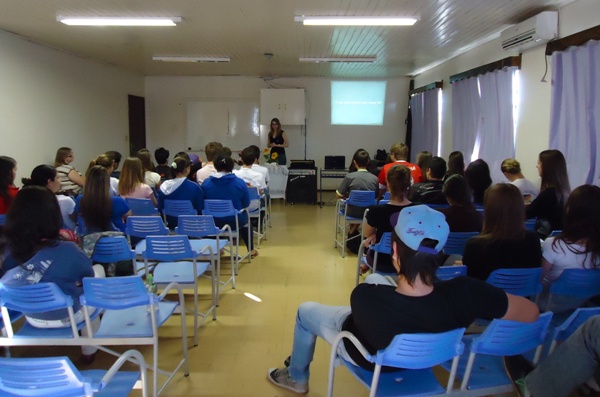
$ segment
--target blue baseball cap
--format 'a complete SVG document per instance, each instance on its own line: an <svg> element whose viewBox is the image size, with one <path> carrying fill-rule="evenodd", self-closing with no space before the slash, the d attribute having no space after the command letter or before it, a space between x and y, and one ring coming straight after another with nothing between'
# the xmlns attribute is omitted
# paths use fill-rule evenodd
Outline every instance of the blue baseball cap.
<svg viewBox="0 0 600 397"><path fill-rule="evenodd" d="M425 205L417 205L404 208L399 213L392 216L391 220L394 230L404 244L413 250L434 254L439 253L445 245L449 234L449 227L445 219L445 215ZM426 238L438 241L435 248L422 247L421 242Z"/></svg>

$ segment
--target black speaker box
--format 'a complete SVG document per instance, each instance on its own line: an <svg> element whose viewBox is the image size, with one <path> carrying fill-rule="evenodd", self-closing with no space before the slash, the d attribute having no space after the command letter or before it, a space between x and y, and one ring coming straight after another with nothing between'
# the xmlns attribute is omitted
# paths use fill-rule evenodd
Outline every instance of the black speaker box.
<svg viewBox="0 0 600 397"><path fill-rule="evenodd" d="M301 170L289 170L288 179L286 190L286 203L294 204L296 203L317 204L317 173L316 169L305 169Z"/></svg>

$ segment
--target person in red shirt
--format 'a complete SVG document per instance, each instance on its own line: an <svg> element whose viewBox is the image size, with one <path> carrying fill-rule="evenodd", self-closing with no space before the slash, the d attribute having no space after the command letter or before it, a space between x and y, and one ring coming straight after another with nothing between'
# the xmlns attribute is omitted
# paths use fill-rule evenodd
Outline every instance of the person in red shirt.
<svg viewBox="0 0 600 397"><path fill-rule="evenodd" d="M0 214L6 214L10 206L19 189L13 184L16 177L17 167L17 163L13 158L5 156L0 156Z"/></svg>
<svg viewBox="0 0 600 397"><path fill-rule="evenodd" d="M390 154L392 162L385 165L381 170L378 177L380 192L386 190L386 177L390 168L398 164L402 164L410 169L412 178L411 184L425 182L425 179L419 166L408 162L408 153L409 149L407 145L403 143L395 143L390 149Z"/></svg>

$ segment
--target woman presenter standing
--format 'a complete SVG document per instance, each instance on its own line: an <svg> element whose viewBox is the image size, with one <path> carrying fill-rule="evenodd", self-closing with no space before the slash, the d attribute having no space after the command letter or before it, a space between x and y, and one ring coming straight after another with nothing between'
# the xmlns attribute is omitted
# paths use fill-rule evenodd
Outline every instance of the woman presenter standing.
<svg viewBox="0 0 600 397"><path fill-rule="evenodd" d="M276 161L278 165L286 165L287 159L286 160L285 147L289 147L287 136L281 128L281 124L278 118L274 118L271 120L270 131L268 137L268 145L271 149L271 161L274 162Z"/></svg>

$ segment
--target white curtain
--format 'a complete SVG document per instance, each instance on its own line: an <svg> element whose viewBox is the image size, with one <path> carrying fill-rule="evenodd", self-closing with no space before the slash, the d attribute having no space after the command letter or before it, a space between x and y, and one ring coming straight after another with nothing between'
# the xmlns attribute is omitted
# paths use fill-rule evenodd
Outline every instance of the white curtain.
<svg viewBox="0 0 600 397"><path fill-rule="evenodd" d="M489 164L492 180L496 183L506 180L500 169L500 163L507 158L513 158L515 154L514 123L513 114L513 80L517 68L509 67L479 76L479 81L481 94L480 103L480 123L478 128L479 146L479 153L478 157L483 159Z"/></svg>
<svg viewBox="0 0 600 397"><path fill-rule="evenodd" d="M585 45L577 47L571 47L562 52L554 52L552 56L552 84L551 99L550 148L560 150L565 156L568 166L568 170L571 187L574 188L582 184L600 184L600 148L599 144L600 131L600 41L589 41Z"/></svg>
<svg viewBox="0 0 600 397"><path fill-rule="evenodd" d="M439 135L439 95L440 89L436 88L412 96L410 100L411 113L412 117L412 131L411 158L414 163L419 152L423 151L427 151L431 152L433 156L437 156L439 143L438 141Z"/></svg>
<svg viewBox="0 0 600 397"><path fill-rule="evenodd" d="M452 151L461 151L467 164L469 163L473 152L479 124L480 114L480 99L477 78L473 77L452 84L452 116L453 138L453 146Z"/></svg>

